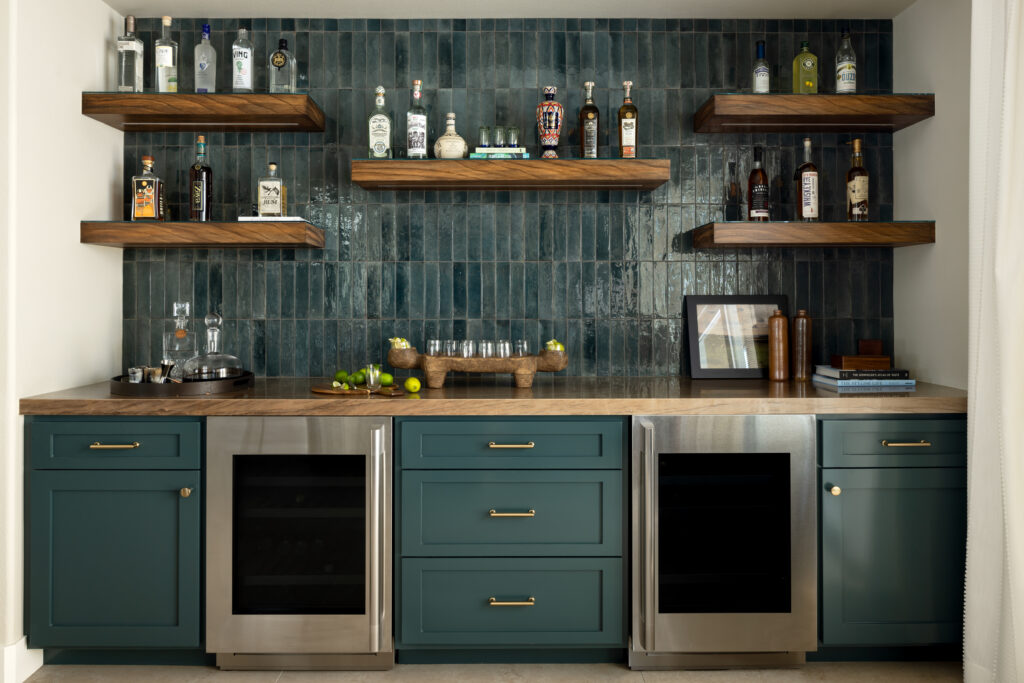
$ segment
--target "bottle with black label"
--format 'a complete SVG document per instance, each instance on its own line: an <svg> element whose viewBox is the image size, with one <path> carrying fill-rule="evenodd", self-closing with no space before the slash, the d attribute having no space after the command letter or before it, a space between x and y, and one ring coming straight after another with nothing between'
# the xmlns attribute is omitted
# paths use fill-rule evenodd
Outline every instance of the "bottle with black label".
<svg viewBox="0 0 1024 683"><path fill-rule="evenodd" d="M269 91L273 93L294 93L297 89L297 64L294 56L288 49L287 39L279 39L279 45L277 50L270 54L268 69Z"/></svg>
<svg viewBox="0 0 1024 683"><path fill-rule="evenodd" d="M593 94L594 82L589 81L584 83L586 95L585 102L579 113L579 129L581 152L581 158L597 159L598 152L599 110L593 102Z"/></svg>
<svg viewBox="0 0 1024 683"><path fill-rule="evenodd" d="M851 167L846 174L847 218L851 221L868 221L869 195L869 173L863 166L862 140L858 138L852 141L853 151L851 161Z"/></svg>
<svg viewBox="0 0 1024 683"><path fill-rule="evenodd" d="M638 111L632 100L630 92L632 85L632 81L623 81L624 101L618 111L619 139L619 158L637 158L637 127Z"/></svg>
<svg viewBox="0 0 1024 683"><path fill-rule="evenodd" d="M753 166L748 178L747 201L748 208L747 221L764 222L770 220L770 207L768 177L762 166L763 149L755 146Z"/></svg>
<svg viewBox="0 0 1024 683"><path fill-rule="evenodd" d="M207 161L205 136L199 135L196 142L197 155L194 164L189 168L190 183L190 220L197 221L212 221L212 170Z"/></svg>
<svg viewBox="0 0 1024 683"><path fill-rule="evenodd" d="M798 195L796 216L797 220L810 221L819 221L819 176L817 167L812 162L811 138L803 138L803 153L804 161L798 168L796 172L797 189Z"/></svg>

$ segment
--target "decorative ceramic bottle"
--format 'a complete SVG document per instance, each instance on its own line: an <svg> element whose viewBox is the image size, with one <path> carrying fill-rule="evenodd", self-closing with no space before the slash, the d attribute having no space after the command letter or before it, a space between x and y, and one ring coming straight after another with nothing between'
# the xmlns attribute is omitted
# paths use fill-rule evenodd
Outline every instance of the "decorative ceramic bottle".
<svg viewBox="0 0 1024 683"><path fill-rule="evenodd" d="M769 319L769 379L773 381L786 381L789 377L788 321L781 310L776 309Z"/></svg>
<svg viewBox="0 0 1024 683"><path fill-rule="evenodd" d="M553 100L558 91L556 86L547 86L542 89L545 99L537 107L536 112L538 131L543 151L542 158L558 158L556 151L563 119L563 106Z"/></svg>
<svg viewBox="0 0 1024 683"><path fill-rule="evenodd" d="M464 139L455 131L455 113L449 112L446 116L446 132L435 141L434 150L435 157L438 159L460 159L465 157L468 152L468 146Z"/></svg>
<svg viewBox="0 0 1024 683"><path fill-rule="evenodd" d="M791 367L793 379L797 381L810 381L812 372L811 352L812 334L811 320L805 309L800 309L792 321L792 333L790 341L792 352L792 358Z"/></svg>

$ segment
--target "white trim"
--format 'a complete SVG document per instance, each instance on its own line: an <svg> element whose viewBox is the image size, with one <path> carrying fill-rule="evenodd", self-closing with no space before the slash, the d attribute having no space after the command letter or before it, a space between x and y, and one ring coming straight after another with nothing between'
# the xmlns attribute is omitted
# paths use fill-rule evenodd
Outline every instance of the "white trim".
<svg viewBox="0 0 1024 683"><path fill-rule="evenodd" d="M21 683L27 679L43 665L43 650L31 650L27 648L27 639L23 637L16 642L0 649L0 683Z"/></svg>

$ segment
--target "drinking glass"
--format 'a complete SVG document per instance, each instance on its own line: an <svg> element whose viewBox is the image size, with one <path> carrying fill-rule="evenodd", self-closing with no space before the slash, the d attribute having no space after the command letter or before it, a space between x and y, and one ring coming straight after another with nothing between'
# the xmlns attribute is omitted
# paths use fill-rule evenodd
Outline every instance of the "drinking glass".
<svg viewBox="0 0 1024 683"><path fill-rule="evenodd" d="M436 356L440 355L441 351L441 340L437 339L429 339L427 342L427 349L426 353L430 356Z"/></svg>
<svg viewBox="0 0 1024 683"><path fill-rule="evenodd" d="M482 126L479 128L478 147L491 147L490 138L490 128L486 126Z"/></svg>
<svg viewBox="0 0 1024 683"><path fill-rule="evenodd" d="M460 343L460 356L464 358L470 358L475 355L476 345L473 340L462 340Z"/></svg>
<svg viewBox="0 0 1024 683"><path fill-rule="evenodd" d="M481 340L479 343L479 354L481 358L493 358L495 353L494 343L492 340Z"/></svg>
<svg viewBox="0 0 1024 683"><path fill-rule="evenodd" d="M365 380L367 388L371 391L376 391L380 389L381 385L381 369L371 364L365 367Z"/></svg>
<svg viewBox="0 0 1024 683"><path fill-rule="evenodd" d="M142 383L143 379L144 372L144 368L140 367L131 367L128 369L129 383Z"/></svg>
<svg viewBox="0 0 1024 683"><path fill-rule="evenodd" d="M516 356L525 356L529 355L529 345L527 340L523 339L517 339L515 343L515 352Z"/></svg>
<svg viewBox="0 0 1024 683"><path fill-rule="evenodd" d="M511 356L511 342L507 339L501 339L497 341L496 352L498 358L507 358Z"/></svg>
<svg viewBox="0 0 1024 683"><path fill-rule="evenodd" d="M453 357L459 355L459 345L457 341L453 339L449 339L444 341L444 355L446 356Z"/></svg>
<svg viewBox="0 0 1024 683"><path fill-rule="evenodd" d="M506 130L506 145L509 147L519 147L519 128L515 126L509 126Z"/></svg>
<svg viewBox="0 0 1024 683"><path fill-rule="evenodd" d="M493 138L494 147L500 148L506 146L506 129L502 126L495 126Z"/></svg>

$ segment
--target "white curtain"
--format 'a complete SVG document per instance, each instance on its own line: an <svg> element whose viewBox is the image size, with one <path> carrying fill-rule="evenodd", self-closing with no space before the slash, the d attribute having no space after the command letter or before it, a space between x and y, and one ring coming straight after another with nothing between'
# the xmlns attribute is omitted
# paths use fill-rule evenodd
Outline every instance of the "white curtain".
<svg viewBox="0 0 1024 683"><path fill-rule="evenodd" d="M968 527L964 661L965 679L968 683L1024 681L1024 0L973 0L971 47L970 220L970 325L968 467Z"/></svg>

